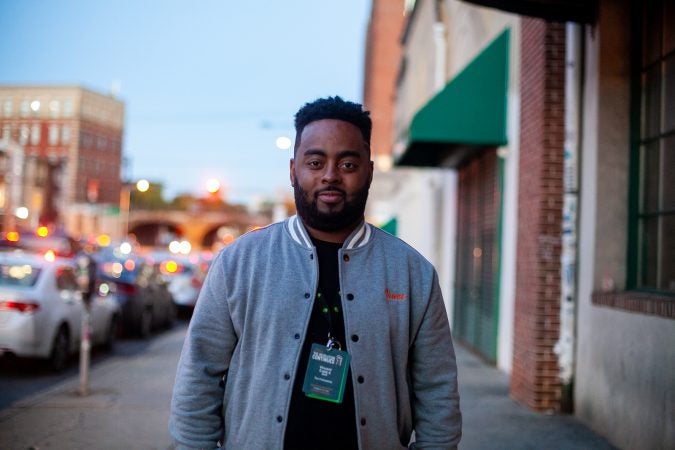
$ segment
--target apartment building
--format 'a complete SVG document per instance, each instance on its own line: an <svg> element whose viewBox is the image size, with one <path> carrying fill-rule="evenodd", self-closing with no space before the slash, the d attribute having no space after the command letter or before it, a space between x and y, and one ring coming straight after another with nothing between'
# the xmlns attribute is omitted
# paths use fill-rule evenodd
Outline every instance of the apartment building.
<svg viewBox="0 0 675 450"><path fill-rule="evenodd" d="M0 181L0 207L5 215L12 214L20 207L26 208L29 214L26 225L33 226L39 223L62 223L68 207L79 204L119 204L124 122L124 104L113 96L101 94L79 86L17 86L0 86L0 160L4 161L3 175Z"/></svg>

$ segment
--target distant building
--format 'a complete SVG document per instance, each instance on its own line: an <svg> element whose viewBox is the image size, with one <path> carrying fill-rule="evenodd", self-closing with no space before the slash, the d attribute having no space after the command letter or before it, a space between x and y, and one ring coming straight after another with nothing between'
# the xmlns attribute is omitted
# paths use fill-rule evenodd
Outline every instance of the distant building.
<svg viewBox="0 0 675 450"><path fill-rule="evenodd" d="M77 204L119 204L121 183L120 176L124 119L124 104L111 96L99 94L84 88L75 86L17 86L0 86L0 160L4 161L0 186L0 208L6 216L20 206L26 207L30 213L26 225L34 226L40 223L63 223L65 210ZM12 163L17 170L10 170Z"/></svg>

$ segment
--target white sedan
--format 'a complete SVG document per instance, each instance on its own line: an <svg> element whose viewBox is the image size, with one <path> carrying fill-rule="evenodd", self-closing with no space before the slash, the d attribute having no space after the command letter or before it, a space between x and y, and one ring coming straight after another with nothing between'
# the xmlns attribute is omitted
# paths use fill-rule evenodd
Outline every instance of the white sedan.
<svg viewBox="0 0 675 450"><path fill-rule="evenodd" d="M77 283L75 263L70 259L63 259L15 251L10 253L0 253L0 354L12 354L16 356L47 359L54 370L61 370L67 365L69 356L78 350L81 336L81 328L84 305L81 292ZM117 332L117 323L119 315L119 307L110 293L104 289L94 294L91 303L91 343L111 346Z"/></svg>

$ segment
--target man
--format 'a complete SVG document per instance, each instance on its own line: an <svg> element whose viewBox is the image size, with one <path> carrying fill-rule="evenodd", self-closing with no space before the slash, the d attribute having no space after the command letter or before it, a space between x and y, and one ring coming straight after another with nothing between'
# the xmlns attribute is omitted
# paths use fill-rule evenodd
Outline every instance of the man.
<svg viewBox="0 0 675 450"><path fill-rule="evenodd" d="M298 215L243 236L219 253L211 267L192 318L180 360L172 404L170 428L178 448L277 449L386 449L407 448L414 429L417 449L455 449L462 433L454 351L436 272L428 261L402 241L364 222L364 210L374 170L370 152L371 119L361 106L334 96L306 104L295 116L296 139L290 174Z"/></svg>

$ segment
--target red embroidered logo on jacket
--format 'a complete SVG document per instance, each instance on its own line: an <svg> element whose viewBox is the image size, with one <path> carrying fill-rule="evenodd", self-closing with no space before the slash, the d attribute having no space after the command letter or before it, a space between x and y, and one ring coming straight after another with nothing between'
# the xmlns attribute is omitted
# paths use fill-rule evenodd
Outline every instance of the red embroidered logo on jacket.
<svg viewBox="0 0 675 450"><path fill-rule="evenodd" d="M385 296L387 300L393 300L402 301L406 299L406 297L405 293L395 293L389 290L390 289L385 289Z"/></svg>

